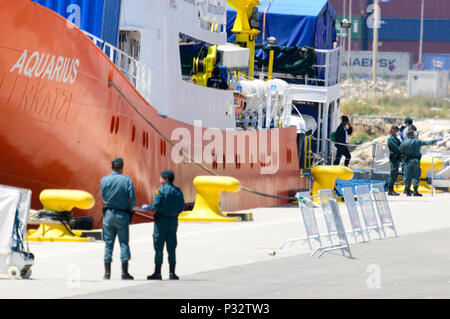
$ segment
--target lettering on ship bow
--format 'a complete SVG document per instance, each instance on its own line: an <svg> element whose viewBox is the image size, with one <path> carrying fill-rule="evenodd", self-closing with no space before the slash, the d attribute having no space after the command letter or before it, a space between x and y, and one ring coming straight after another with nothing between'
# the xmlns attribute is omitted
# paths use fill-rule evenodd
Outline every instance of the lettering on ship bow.
<svg viewBox="0 0 450 319"><path fill-rule="evenodd" d="M70 58L35 52L29 56L27 50L25 50L11 69L9 73L0 74L0 107L6 108L6 110L27 117L32 117L47 122L66 121L69 113L72 100L72 93L62 88L56 82L63 84L72 85L75 83L77 77L79 64L79 59Z"/></svg>

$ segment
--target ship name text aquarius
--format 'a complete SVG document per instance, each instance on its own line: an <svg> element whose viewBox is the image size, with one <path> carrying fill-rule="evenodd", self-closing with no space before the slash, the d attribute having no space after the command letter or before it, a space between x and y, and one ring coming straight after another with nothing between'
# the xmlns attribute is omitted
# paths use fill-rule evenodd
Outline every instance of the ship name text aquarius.
<svg viewBox="0 0 450 319"><path fill-rule="evenodd" d="M21 74L30 78L36 78L45 79L58 82L74 84L78 74L78 69L80 65L80 60L76 58L52 55L36 51L30 54L29 54L28 50L24 50L24 51L10 71L11 72L18 72L19 76Z"/></svg>

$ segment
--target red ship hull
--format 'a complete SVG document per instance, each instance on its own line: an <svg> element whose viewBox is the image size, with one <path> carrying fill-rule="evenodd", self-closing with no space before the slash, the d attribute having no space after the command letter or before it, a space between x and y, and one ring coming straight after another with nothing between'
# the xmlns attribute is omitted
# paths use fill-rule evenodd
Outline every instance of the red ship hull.
<svg viewBox="0 0 450 319"><path fill-rule="evenodd" d="M93 216L95 227L100 227L102 219L99 185L102 176L110 174L110 161L117 156L124 157L125 165L124 173L133 179L139 205L151 202L154 192L159 186L159 173L165 169L172 169L176 175L175 183L183 190L187 204L195 200L195 190L192 184L193 177L208 174L193 163L176 164L171 158L171 148L130 106L107 81L112 79L119 88L140 110L154 124L167 136L176 128L186 128L194 137L194 127L172 119L160 117L106 56L79 30L68 26L66 20L49 10L27 0L0 0L0 90L0 184L22 187L33 190L32 208L40 209L39 194L43 189L49 188L86 190L96 197L95 207L88 211L75 211L76 216ZM279 153L279 168L275 174L261 174L262 163L259 158L255 164L232 161L224 163L203 164L219 175L237 177L245 187L266 193L286 196L308 187L306 180L299 177L295 127L269 131L269 141L275 133L279 134L280 146L270 151ZM288 201L254 195L242 191L237 194L223 194L220 205L227 210L236 210L284 204ZM133 222L147 222L151 220L151 216L137 215ZM248 134L237 130L234 135Z"/></svg>

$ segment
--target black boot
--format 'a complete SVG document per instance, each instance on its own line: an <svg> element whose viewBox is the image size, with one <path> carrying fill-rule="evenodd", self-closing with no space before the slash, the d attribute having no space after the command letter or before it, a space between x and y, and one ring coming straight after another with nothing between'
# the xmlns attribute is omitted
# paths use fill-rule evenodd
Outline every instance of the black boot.
<svg viewBox="0 0 450 319"><path fill-rule="evenodd" d="M413 192L409 189L406 190L406 195L408 196L412 196Z"/></svg>
<svg viewBox="0 0 450 319"><path fill-rule="evenodd" d="M105 280L110 280L111 274L111 264L110 262L106 262L104 263L105 269L105 274L103 278Z"/></svg>
<svg viewBox="0 0 450 319"><path fill-rule="evenodd" d="M153 274L147 277L147 280L162 280L161 271L161 264L155 264L155 270Z"/></svg>
<svg viewBox="0 0 450 319"><path fill-rule="evenodd" d="M398 196L401 194L396 193L394 190L393 186L392 185L390 188L389 186L388 195L391 196Z"/></svg>
<svg viewBox="0 0 450 319"><path fill-rule="evenodd" d="M422 197L422 193L421 195L418 191L418 189L414 189L414 191L413 196L418 197Z"/></svg>
<svg viewBox="0 0 450 319"><path fill-rule="evenodd" d="M134 280L134 276L133 278L128 272L128 262L122 262L122 280Z"/></svg>
<svg viewBox="0 0 450 319"><path fill-rule="evenodd" d="M179 280L179 278L175 273L175 268L176 264L174 263L172 264L170 264L170 270L169 279L172 280Z"/></svg>

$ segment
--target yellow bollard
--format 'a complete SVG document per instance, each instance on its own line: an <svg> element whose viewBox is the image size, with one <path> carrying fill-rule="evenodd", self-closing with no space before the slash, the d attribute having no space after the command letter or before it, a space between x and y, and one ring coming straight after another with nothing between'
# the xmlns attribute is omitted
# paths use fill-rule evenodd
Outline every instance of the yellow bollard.
<svg viewBox="0 0 450 319"><path fill-rule="evenodd" d="M84 191L76 190L55 190L49 189L41 192L40 196L40 200L43 205L45 210L53 211L58 212L70 211L74 208L84 209L84 210L92 208L95 204L95 200L92 195Z"/></svg>
<svg viewBox="0 0 450 319"><path fill-rule="evenodd" d="M444 167L444 162L440 159L436 157L422 157L420 163L421 173L418 192L421 193L432 193L432 187L428 185L426 181L428 170L432 169L437 170L442 170ZM405 187L403 183L403 185L397 185L394 187L395 191L400 192L404 192ZM441 192L436 190L435 192Z"/></svg>
<svg viewBox="0 0 450 319"><path fill-rule="evenodd" d="M236 179L232 177L220 176L198 176L194 179L193 184L197 191L197 193L193 210L188 212L184 212L179 215L179 221L202 222L234 222L241 221L242 217L227 217L225 213L221 212L219 205L220 192L225 191L235 193L241 190L241 183Z"/></svg>
<svg viewBox="0 0 450 319"><path fill-rule="evenodd" d="M92 195L86 192L77 190L43 190L40 195L40 200L44 207L44 210L56 212L70 212L74 208L85 209L89 209L93 207L95 203L95 200ZM95 241L95 238L91 237L81 237L82 232L72 231L68 225L64 225L56 221L54 223L50 222L43 224L41 224L37 230L28 230L28 241L51 241L74 242L88 242Z"/></svg>
<svg viewBox="0 0 450 319"><path fill-rule="evenodd" d="M314 182L312 192L312 196L317 196L319 190L324 189L329 189L334 191L335 183L336 179L339 178L345 180L349 180L353 178L353 171L347 167L343 166L336 166L324 165L322 166L316 166L311 169L311 173L314 178Z"/></svg>

